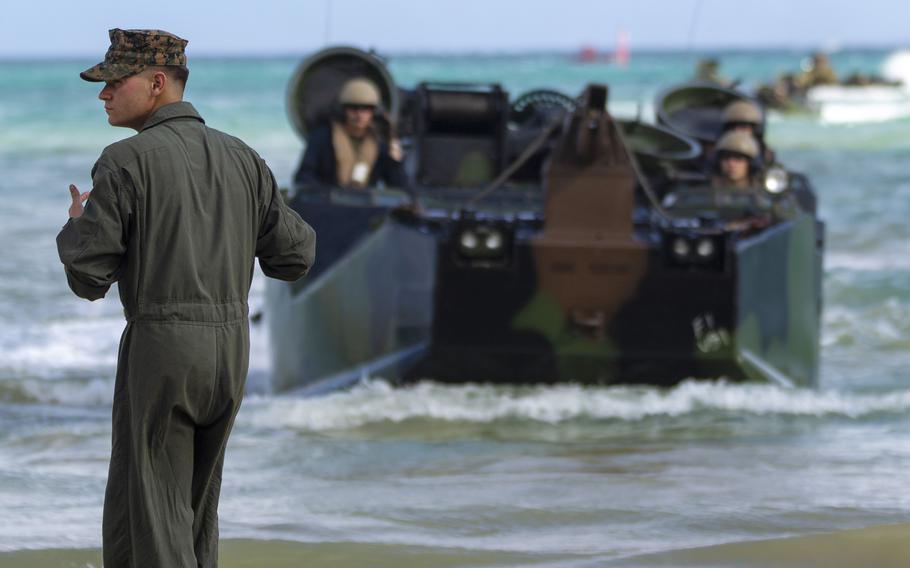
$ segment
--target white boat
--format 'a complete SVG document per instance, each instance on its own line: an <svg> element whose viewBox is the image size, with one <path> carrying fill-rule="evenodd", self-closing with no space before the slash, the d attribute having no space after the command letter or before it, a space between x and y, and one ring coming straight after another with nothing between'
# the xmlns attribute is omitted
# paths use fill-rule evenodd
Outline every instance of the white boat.
<svg viewBox="0 0 910 568"><path fill-rule="evenodd" d="M904 84L899 85L869 85L861 86L835 85L812 87L807 94L807 101L810 111L817 115L824 123L850 123L890 121L910 116L910 92Z"/></svg>
<svg viewBox="0 0 910 568"><path fill-rule="evenodd" d="M806 98L809 109L819 117L821 121L828 123L854 123L887 121L910 117L910 51L898 51L891 54L882 65L882 78L888 83L879 83L867 85L829 85L813 87L807 91Z"/></svg>

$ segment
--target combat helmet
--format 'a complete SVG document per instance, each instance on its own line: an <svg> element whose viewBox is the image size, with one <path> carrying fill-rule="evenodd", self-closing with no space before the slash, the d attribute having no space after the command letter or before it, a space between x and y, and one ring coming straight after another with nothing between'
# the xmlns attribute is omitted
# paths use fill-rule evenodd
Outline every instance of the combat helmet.
<svg viewBox="0 0 910 568"><path fill-rule="evenodd" d="M347 81L342 88L339 95L339 103L343 105L379 106L380 101L379 89L369 80L362 78L355 78Z"/></svg>
<svg viewBox="0 0 910 568"><path fill-rule="evenodd" d="M761 127L763 120L763 113L760 107L755 102L745 99L741 99L733 102L725 107L722 116L722 123L725 125L732 123L746 123Z"/></svg>
<svg viewBox="0 0 910 568"><path fill-rule="evenodd" d="M760 151L759 145L754 136L745 131L732 131L723 135L719 140L715 148L716 152L728 152L742 155L754 161L758 158Z"/></svg>

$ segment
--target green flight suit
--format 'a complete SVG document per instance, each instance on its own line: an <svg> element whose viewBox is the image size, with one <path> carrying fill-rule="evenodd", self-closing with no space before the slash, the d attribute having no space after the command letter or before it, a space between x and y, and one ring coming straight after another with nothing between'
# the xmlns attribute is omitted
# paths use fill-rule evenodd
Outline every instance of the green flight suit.
<svg viewBox="0 0 910 568"><path fill-rule="evenodd" d="M92 170L93 188L82 217L69 220L56 239L71 290L83 298L98 300L117 281L127 322L120 347L113 405L113 441L103 520L103 552L105 568L144 567L216 567L218 541L217 508L225 446L243 395L249 355L248 296L256 256L266 276L292 281L304 275L314 260L315 232L284 203L269 169L261 158L240 140L207 127L190 103L180 102L159 108L136 135L107 147Z"/></svg>

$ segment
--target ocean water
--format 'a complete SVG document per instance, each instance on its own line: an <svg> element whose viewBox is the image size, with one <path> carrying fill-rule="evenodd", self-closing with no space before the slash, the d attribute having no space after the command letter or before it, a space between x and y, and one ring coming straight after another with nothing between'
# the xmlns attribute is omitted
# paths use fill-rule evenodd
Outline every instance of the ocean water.
<svg viewBox="0 0 910 568"><path fill-rule="evenodd" d="M349 391L313 400L271 394L265 330L254 326L249 392L229 445L220 511L225 566L427 566L802 566L910 566L910 497L905 489L910 479L910 239L910 120L846 125L821 124L810 117L771 116L768 139L784 163L811 176L827 226L821 382L816 390L788 390L772 386L685 382L677 388L493 387L477 384L447 387L429 382L397 391L378 378ZM91 166L103 147L131 132L107 126L95 85L78 80L78 72L95 61L0 61L0 420L0 566L99 566L101 509L110 445L110 408L122 313L115 294L90 304L69 293L53 240L66 218L69 182L89 190ZM692 74L696 55L634 52L629 67L576 63L567 54L390 57L390 72L406 87L423 80L499 81L514 94L545 86L574 94L590 81L610 84L610 108L618 115L652 114L655 94ZM242 137L263 155L283 184L289 180L302 148L285 114L286 85L299 60L290 58L193 60L188 95L210 125ZM798 65L805 52L721 52L722 72L750 87ZM831 57L839 71L878 72L888 51L843 51ZM250 300L253 311L261 308L263 279L257 275Z"/></svg>

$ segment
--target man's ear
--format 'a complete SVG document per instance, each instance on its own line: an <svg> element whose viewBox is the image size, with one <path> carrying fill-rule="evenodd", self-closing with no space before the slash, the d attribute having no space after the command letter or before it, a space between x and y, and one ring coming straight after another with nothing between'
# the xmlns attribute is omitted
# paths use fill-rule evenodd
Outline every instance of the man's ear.
<svg viewBox="0 0 910 568"><path fill-rule="evenodd" d="M156 71L152 77L152 91L154 95L158 95L162 93L166 88L168 83L168 79L167 74L161 71Z"/></svg>

